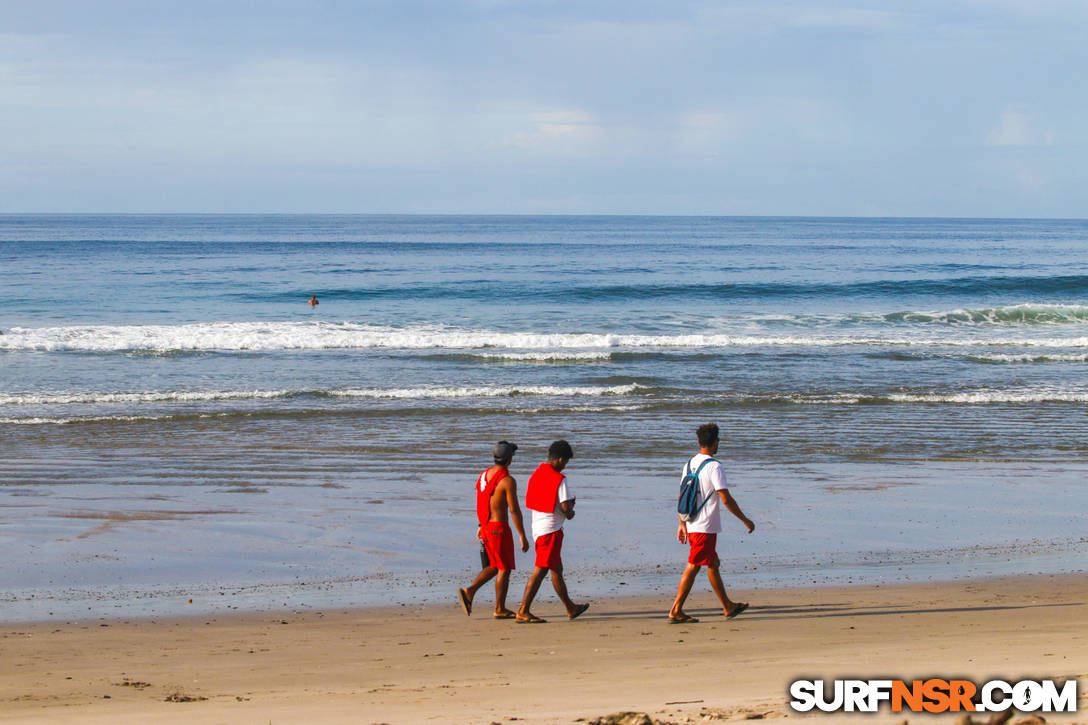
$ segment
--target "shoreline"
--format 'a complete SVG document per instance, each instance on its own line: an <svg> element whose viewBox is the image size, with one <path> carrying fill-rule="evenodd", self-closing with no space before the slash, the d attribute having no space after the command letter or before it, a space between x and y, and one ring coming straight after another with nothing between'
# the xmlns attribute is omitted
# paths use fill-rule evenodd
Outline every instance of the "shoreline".
<svg viewBox="0 0 1088 725"><path fill-rule="evenodd" d="M59 614L39 617L0 619L0 630L18 626L26 627L93 622L134 622L157 621L176 623L214 618L218 620L283 615L350 615L397 612L406 607L440 611L449 604L457 606L456 595L457 587L467 585L472 576L466 575L417 590L444 591L444 595L414 599L401 593L391 594L389 603L375 603L371 599L344 605L342 595L335 595L322 604L285 601L278 606L257 607L225 605L218 608L196 602L157 610L113 611L88 606L86 615ZM728 592L747 592L752 594L865 590L887 590L928 586L936 587L1021 581L1028 582L1052 578L1088 577L1088 570L1076 569L1062 572L1043 571L935 577L920 579L907 577L898 582L881 579L857 581L821 580L813 579L811 583L780 583L769 586L733 585L723 570L723 579ZM644 586L634 586L625 591L614 585L605 593L603 587L589 592L571 585L578 578L564 573L573 599L597 602L628 601L646 604L661 602L663 612L671 604L683 566L680 562L670 574L669 585L652 592ZM278 599L288 599L307 589L307 585L295 583L256 583L244 588L256 590L290 590ZM511 582L506 606L516 610L524 588L524 580L515 579ZM225 600L231 587L209 584L201 588L209 601ZM493 579L480 589L473 606L475 616L479 602L489 606L494 602ZM705 572L701 570L691 595L698 594L700 581L713 602ZM542 584L537 600L554 593L549 579ZM128 593L129 600L152 595L134 591ZM318 588L328 587L329 582L320 581L311 584ZM383 582L396 581L397 577L382 577Z"/></svg>
<svg viewBox="0 0 1088 725"><path fill-rule="evenodd" d="M177 489L165 484L8 488L2 539L12 562L0 575L0 621L61 621L105 610L115 617L353 608L389 602L414 606L446 600L446 591L469 584L480 566L473 514L467 510L462 475L434 471L417 484L437 501L425 508L388 505L404 482L362 474L349 486L275 486L251 494L209 487ZM887 464L813 464L762 469L737 465L731 487L758 525L750 537L739 526L727 525L718 541L727 586L743 589L957 580L966 577L1061 573L1088 569L1088 543L1080 514L1084 465L1055 467L936 463L909 467ZM663 492L664 475L640 469L623 478L617 468L579 472L580 518L568 527L568 583L573 593L599 599L632 595L671 597L687 548L676 543L673 482ZM521 552L513 590L522 587L533 559ZM611 531L608 541L598 540L598 531Z"/></svg>
<svg viewBox="0 0 1088 725"><path fill-rule="evenodd" d="M449 599L448 592L467 585L476 574L471 565L457 574L446 572L410 572L287 581L243 581L209 580L168 585L90 586L55 589L7 589L0 600L0 627L21 624L46 624L74 620L172 619L314 612L362 612L400 606L443 606ZM871 564L858 556L854 562L820 562L816 556L807 564L794 559L783 564L766 558L751 567L722 559L721 573L728 590L779 591L893 587L1088 574L1080 565L1088 551L1088 540L1080 538L1055 547L1055 542L1019 541L998 548L976 545L957 550L918 552L894 560ZM632 599L671 602L684 563L675 561L641 568L575 567L565 573L573 597L601 601ZM518 569L511 581L508 605L516 607L531 567ZM491 581L479 592L484 601L494 596ZM1001 562L1000 555L1014 556ZM37 612L23 617L18 612Z"/></svg>
<svg viewBox="0 0 1088 725"><path fill-rule="evenodd" d="M1088 722L1088 636L1080 625L1088 615L1088 576L1035 575L914 584L800 587L729 592L739 601L750 601L750 609L735 620L724 620L703 575L696 583L687 610L703 620L693 625L669 625L665 615L671 598L636 596L595 600L583 618L569 623L550 589L543 588L534 611L551 621L539 627L490 620L491 591L481 590L472 618L463 616L451 590L449 604L116 619L97 618L0 625L1 722L330 722L575 722L633 709L664 722L802 717L836 723L848 715L802 715L788 710L787 684L796 678L962 677L976 681L1077 677L1080 682L1080 714L1046 714L1048 722ZM862 716L866 722L951 722L955 717L882 713Z"/></svg>
<svg viewBox="0 0 1088 725"><path fill-rule="evenodd" d="M362 612L400 607L442 607L449 599L448 592L467 585L476 572L469 569L455 576L444 572L387 573L343 579L318 579L302 582L251 582L239 584L211 581L185 586L85 587L64 592L24 590L8 591L0 613L0 627L77 621L166 620L309 612ZM1031 557L1008 561L1006 568L980 565L974 574L961 573L962 566L907 567L905 561L885 563L861 575L856 568L813 565L809 576L768 575L765 560L758 575L723 561L722 574L727 589L753 592L838 589L954 584L1088 574L1088 570L1069 566L1078 563L1075 548L1084 548L1084 539L1052 560L1034 559L1036 566L1027 572L1024 565ZM593 567L566 572L566 578L573 597L601 601L629 599L671 602L684 562L673 562L670 570L661 564L642 573L632 569L612 570ZM508 606L517 607L529 569L517 569L509 589ZM485 600L493 598L493 585L490 581L477 594ZM48 612L37 616L8 616L19 609ZM939 552L942 559L952 552ZM789 570L800 567L794 561Z"/></svg>

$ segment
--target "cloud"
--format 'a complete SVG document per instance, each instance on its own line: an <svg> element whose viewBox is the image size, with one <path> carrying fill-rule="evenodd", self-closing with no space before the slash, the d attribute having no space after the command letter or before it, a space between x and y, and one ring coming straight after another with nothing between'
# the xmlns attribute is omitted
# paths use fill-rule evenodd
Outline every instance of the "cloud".
<svg viewBox="0 0 1088 725"><path fill-rule="evenodd" d="M854 29L887 29L901 27L908 17L904 12L851 8L838 9L812 10L793 13L782 21L786 23L798 27Z"/></svg>
<svg viewBox="0 0 1088 725"><path fill-rule="evenodd" d="M546 154L579 155L591 150L593 145L600 141L602 134L601 124L594 114L583 110L571 109L554 110L533 112L517 121L524 127L511 133L506 140L508 146L533 153Z"/></svg>
<svg viewBox="0 0 1088 725"><path fill-rule="evenodd" d="M680 115L674 132L675 146L678 152L686 154L711 158L717 157L725 146L737 141L743 131L741 120L738 113L722 111L698 111Z"/></svg>
<svg viewBox="0 0 1088 725"><path fill-rule="evenodd" d="M1034 192L1041 191L1047 186L1048 178L1034 169L1022 168L1015 173L1015 179L1022 189Z"/></svg>
<svg viewBox="0 0 1088 725"><path fill-rule="evenodd" d="M864 213L1083 214L1086 101L1075 90L1088 57L1083 39L1088 7L1068 0L930 0L894 6L875 0L681 0L676 3L612 0L378 0L366 3L310 3L276 0L255 14L249 4L196 0L188 4L59 0L54 3L12 3L0 40L0 152L10 173L0 176L0 208L55 209L146 209L255 209L509 211L747 211L753 213ZM990 198L965 196L967 188L986 188ZM170 181L151 195L149 179Z"/></svg>
<svg viewBox="0 0 1088 725"><path fill-rule="evenodd" d="M1017 107L1008 107L1003 110L997 123L986 136L986 145L991 146L1005 147L1012 146L1049 146L1055 143L1055 134L1053 130L1039 125L1028 110Z"/></svg>
<svg viewBox="0 0 1088 725"><path fill-rule="evenodd" d="M786 28L833 30L889 30L915 24L914 17L904 12L861 8L848 8L770 7L759 6L755 7L711 7L703 9L699 14L702 20L723 27L734 27L738 26L768 30Z"/></svg>

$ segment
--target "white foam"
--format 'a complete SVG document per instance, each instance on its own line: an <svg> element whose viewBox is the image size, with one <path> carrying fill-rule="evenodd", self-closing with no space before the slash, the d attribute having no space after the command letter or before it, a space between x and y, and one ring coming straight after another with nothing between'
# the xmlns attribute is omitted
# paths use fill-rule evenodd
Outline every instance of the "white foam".
<svg viewBox="0 0 1088 725"><path fill-rule="evenodd" d="M512 361L519 362L590 362L607 361L611 359L613 353L602 351L571 351L567 352L519 352L497 353L481 353L472 355L471 357L488 360Z"/></svg>
<svg viewBox="0 0 1088 725"><path fill-rule="evenodd" d="M148 422L156 422L177 419L177 415L169 414L165 415L91 415L83 416L77 415L62 417L44 417L40 416L19 418L0 418L0 425L63 425L85 423ZM561 412L565 413L580 412L625 412L643 410L648 406L637 404L610 404L606 405L564 405L560 408L550 407L495 409L494 412L520 415ZM229 412L202 414L195 417L201 418L220 418L230 416Z"/></svg>
<svg viewBox="0 0 1088 725"><path fill-rule="evenodd" d="M990 308L959 308L951 310L929 311L911 311L895 313L884 317L889 320L913 323L931 323L965 325L1000 325L1004 326L1035 325L1085 324L1088 320L1088 306L1063 304L1021 304Z"/></svg>
<svg viewBox="0 0 1088 725"><path fill-rule="evenodd" d="M41 405L98 404L131 404L173 402L201 402L279 399L305 395L351 398L392 399L443 399L530 396L543 397L568 396L621 396L633 393L643 387L636 384L611 386L531 386L430 387L308 390L196 391L175 392L171 391L27 394L0 394L0 405L26 406Z"/></svg>
<svg viewBox="0 0 1088 725"><path fill-rule="evenodd" d="M984 355L971 355L968 359L983 362L1007 364L1026 363L1065 363L1088 362L1088 354L1006 354Z"/></svg>
<svg viewBox="0 0 1088 725"><path fill-rule="evenodd" d="M886 396L889 401L897 403L938 403L971 404L1032 403L1053 403L1088 402L1088 392L1049 390L1004 391L996 390L981 390L958 393L906 394L893 394Z"/></svg>
<svg viewBox="0 0 1088 725"><path fill-rule="evenodd" d="M883 336L844 332L825 335L797 335L698 333L661 335L596 333L565 333L505 332L438 326L398 328L351 323L303 322L217 322L174 325L86 326L31 328L12 328L0 336L0 350L55 352L141 352L318 350L322 349L473 350L493 348L515 351L509 354L528 355L530 350L551 353L574 350L582 354L602 354L615 348L699 348L703 349L747 347L953 346L1088 347L1088 336L1039 338L1020 336L986 335L976 327L957 335L954 328L942 336L907 333Z"/></svg>
<svg viewBox="0 0 1088 725"><path fill-rule="evenodd" d="M276 390L267 391L253 390L251 391L160 391L138 392L98 392L19 394L0 394L0 405L37 405L153 403L160 402L203 402L237 400L272 399L288 397L302 391Z"/></svg>
<svg viewBox="0 0 1088 725"><path fill-rule="evenodd" d="M807 405L911 405L917 404L960 405L1066 403L1088 403L1088 391L1052 389L1018 390L987 389L958 392L791 394L758 394L727 399L734 404L749 403ZM579 387L533 386L437 388L369 389L326 391L325 395L349 398L380 399L459 399L504 397L593 396L625 396L644 388L635 384L619 386ZM0 424L35 425L99 422L134 422L169 420L173 415L126 415L113 415L7 417L0 419ZM597 404L565 406L561 409L568 412L621 412L647 409L645 403L627 402L603 405ZM539 406L532 408L513 408L510 413L527 414L553 411L553 408ZM200 417L220 417L230 412L203 413ZM150 394L148 398L156 401L167 400L160 394ZM102 396L110 402L117 402L114 396ZM137 398L125 398L126 402L139 402ZM233 395L231 399L242 399L242 395ZM88 402L84 396L78 402ZM217 396L208 400L225 399Z"/></svg>
<svg viewBox="0 0 1088 725"><path fill-rule="evenodd" d="M171 416L78 416L74 417L51 417L5 418L0 418L0 424L21 425L62 425L75 423L98 422L142 422L168 420Z"/></svg>
<svg viewBox="0 0 1088 725"><path fill-rule="evenodd" d="M468 398L491 397L536 396L618 396L633 393L642 387L636 384L614 386L533 386L449 387L387 389L365 389L330 391L330 395L341 397L376 398L411 398L415 399L436 398Z"/></svg>
<svg viewBox="0 0 1088 725"><path fill-rule="evenodd" d="M1028 403L1079 403L1088 402L1088 392L1063 390L977 390L973 391L942 393L901 393L879 394L844 393L824 395L800 395L770 396L766 398L753 398L748 400L780 401L805 405L846 405L869 404L957 404L974 405Z"/></svg>

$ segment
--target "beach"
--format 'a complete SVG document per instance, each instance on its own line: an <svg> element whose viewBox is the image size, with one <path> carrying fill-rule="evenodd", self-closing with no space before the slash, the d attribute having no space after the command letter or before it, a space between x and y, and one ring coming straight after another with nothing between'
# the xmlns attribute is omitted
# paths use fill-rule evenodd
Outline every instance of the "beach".
<svg viewBox="0 0 1088 725"><path fill-rule="evenodd" d="M569 722L633 708L663 722L702 717L784 716L786 684L797 677L1084 676L1077 653L1088 551L1085 527L1088 286L1085 221L557 216L11 215L0 217L0 247L8 293L0 318L0 608L3 699L0 716L10 721L191 722ZM559 437L575 448L567 473L579 515L565 527L565 575L572 597L594 602L584 620L527 627L461 615L454 595L480 567L472 487L497 439L520 445L510 470L521 486ZM731 492L757 526L753 535L728 519L718 542L726 585L754 606L734 622L710 616L695 629L664 620L687 550L675 541L677 486L700 423L721 425L721 458ZM532 556L519 553L509 603L519 601ZM696 584L692 611L713 615L705 581ZM557 612L547 583L535 608L545 617Z"/></svg>
<svg viewBox="0 0 1088 725"><path fill-rule="evenodd" d="M1088 162L1082 87L1088 2L517 2L490 0L154 3L148 2L7 2L1 34L0 243L0 725L551 725L681 725L775 721L887 725L1088 725Z"/></svg>
<svg viewBox="0 0 1088 725"><path fill-rule="evenodd" d="M739 722L754 718L874 723L951 722L960 715L922 716L903 713L804 715L789 710L788 685L794 679L961 677L975 681L1079 677L1081 715L1046 713L1046 722L1087 722L1084 684L1088 679L1088 578L1056 575L924 584L734 591L752 607L735 620L725 621L702 577L691 598L689 611L702 619L698 624L672 625L666 620L667 598L628 597L597 600L581 619L569 623L551 592L543 590L537 612L550 620L542 626L490 619L491 591L482 591L470 619L459 610L452 591L446 603L349 610L256 612L205 617L112 619L92 617L73 621L4 625L0 632L1 723L303 723L580 723L621 711L644 712L660 722Z"/></svg>

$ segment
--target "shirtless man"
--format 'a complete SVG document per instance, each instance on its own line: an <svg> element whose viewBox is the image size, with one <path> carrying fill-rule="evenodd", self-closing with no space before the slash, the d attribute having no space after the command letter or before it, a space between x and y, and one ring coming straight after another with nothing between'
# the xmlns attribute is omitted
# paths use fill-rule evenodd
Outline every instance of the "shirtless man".
<svg viewBox="0 0 1088 725"><path fill-rule="evenodd" d="M722 606L725 617L730 620L743 612L749 604L732 601L727 595L720 573L720 561L716 551L717 534L722 530L720 513L722 506L739 520L750 534L756 526L742 511L726 487L726 477L721 463L713 458L719 447L719 427L712 422L699 427L697 431L699 453L686 464L684 473L696 472L699 483L699 500L705 504L690 521L679 515L677 541L690 547L688 562L679 582L677 594L669 614L669 623L693 623L699 620L683 612L683 606L701 566L706 566L710 583Z"/></svg>
<svg viewBox="0 0 1088 725"><path fill-rule="evenodd" d="M312 295L308 303L311 307L315 307L320 304L316 297L316 295Z"/></svg>
<svg viewBox="0 0 1088 725"><path fill-rule="evenodd" d="M494 465L481 473L476 484L477 514L480 525L476 534L484 544L489 563L481 570L472 584L466 588L458 589L459 604L466 615L470 615L475 594L487 582L496 577L496 600L494 614L495 619L515 619L515 613L505 607L510 574L515 568L515 558L512 533L507 520L512 519L520 537L522 552L527 552L529 547L523 526L523 520L517 497L516 481L507 471L518 445L500 440L493 448Z"/></svg>

